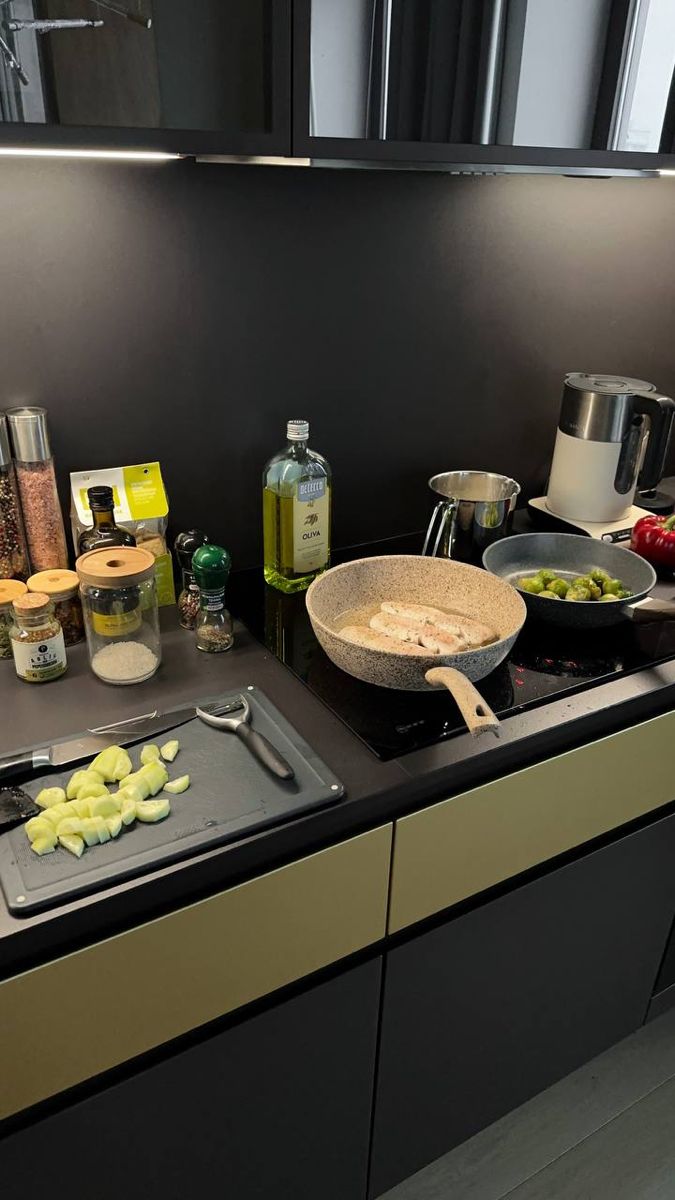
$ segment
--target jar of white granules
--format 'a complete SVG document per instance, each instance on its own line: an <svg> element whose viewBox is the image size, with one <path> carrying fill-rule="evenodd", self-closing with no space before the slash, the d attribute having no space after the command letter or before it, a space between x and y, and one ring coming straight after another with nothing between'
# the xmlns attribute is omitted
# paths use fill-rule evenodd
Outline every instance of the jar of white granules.
<svg viewBox="0 0 675 1200"><path fill-rule="evenodd" d="M91 668L100 679L110 684L123 685L141 682L153 676L161 661L161 650L155 576L155 558L150 552L139 547L109 546L90 551L76 561L76 570L79 578L85 627Z"/></svg>

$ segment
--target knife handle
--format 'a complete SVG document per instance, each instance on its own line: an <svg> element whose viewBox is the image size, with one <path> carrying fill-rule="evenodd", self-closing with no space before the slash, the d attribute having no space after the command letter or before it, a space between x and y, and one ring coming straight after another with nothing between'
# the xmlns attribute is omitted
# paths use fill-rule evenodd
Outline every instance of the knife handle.
<svg viewBox="0 0 675 1200"><path fill-rule="evenodd" d="M266 737L244 722L240 722L236 727L235 732L246 745L250 751L258 760L264 766L279 779L289 780L294 778L294 772L292 767Z"/></svg>
<svg viewBox="0 0 675 1200"><path fill-rule="evenodd" d="M0 758L0 781L5 778L10 778L28 771L51 766L49 749L31 751L18 755L11 755Z"/></svg>

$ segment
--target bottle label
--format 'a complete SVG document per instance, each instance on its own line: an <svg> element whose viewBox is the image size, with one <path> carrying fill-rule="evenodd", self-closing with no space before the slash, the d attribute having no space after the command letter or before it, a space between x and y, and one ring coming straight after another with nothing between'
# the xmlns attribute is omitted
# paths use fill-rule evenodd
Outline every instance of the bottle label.
<svg viewBox="0 0 675 1200"><path fill-rule="evenodd" d="M26 681L41 682L56 678L62 674L66 666L66 656L63 631L42 641L27 643L11 639L17 676Z"/></svg>
<svg viewBox="0 0 675 1200"><path fill-rule="evenodd" d="M325 567L329 554L329 496L327 491L325 477L298 482L296 501L293 506L293 569L296 574L305 575Z"/></svg>
<svg viewBox="0 0 675 1200"><path fill-rule="evenodd" d="M91 612L91 622L93 630L101 637L118 637L136 632L141 626L143 620L140 606L128 612L124 612L105 614L94 611Z"/></svg>
<svg viewBox="0 0 675 1200"><path fill-rule="evenodd" d="M203 588L199 590L200 600L200 606L202 611L216 612L221 611L224 607L224 589L205 589Z"/></svg>

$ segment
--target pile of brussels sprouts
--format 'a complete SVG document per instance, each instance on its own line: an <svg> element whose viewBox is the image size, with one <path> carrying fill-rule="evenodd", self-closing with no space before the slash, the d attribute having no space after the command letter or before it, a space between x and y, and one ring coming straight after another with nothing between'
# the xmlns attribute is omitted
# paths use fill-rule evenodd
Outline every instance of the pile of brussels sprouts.
<svg viewBox="0 0 675 1200"><path fill-rule="evenodd" d="M613 578L601 568L593 568L585 575L576 577L571 581L562 578L553 570L542 568L534 575L520 578L517 582L517 587L521 590L547 599L581 601L611 601L626 600L632 594L624 586L620 579Z"/></svg>

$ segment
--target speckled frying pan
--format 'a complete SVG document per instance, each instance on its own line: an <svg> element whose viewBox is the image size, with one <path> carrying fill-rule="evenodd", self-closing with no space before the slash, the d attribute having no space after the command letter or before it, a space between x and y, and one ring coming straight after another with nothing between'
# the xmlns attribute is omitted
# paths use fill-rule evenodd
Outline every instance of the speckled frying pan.
<svg viewBox="0 0 675 1200"><path fill-rule="evenodd" d="M498 730L499 721L471 682L485 677L508 656L527 614L523 599L511 585L475 567L445 559L406 555L367 557L328 570L312 583L306 597L307 610L317 639L334 664L349 674L374 685L403 690L426 691L443 685L450 690L471 733L480 733L487 729ZM400 601L427 605L472 618L494 629L499 638L487 646L451 655L408 654L359 646L341 634L341 629L350 624L366 625L383 601Z"/></svg>
<svg viewBox="0 0 675 1200"><path fill-rule="evenodd" d="M484 552L483 561L486 570L516 587L518 578L534 574L541 568L550 568L568 581L596 567L606 570L612 578L619 578L631 593L630 599L624 602L572 601L550 599L522 591L529 613L537 619L557 626L583 629L600 628L620 623L628 617L639 620L651 620L675 617L675 604L654 599L642 604L656 583L656 574L651 565L638 555L621 546L582 535L551 532L514 535L495 543Z"/></svg>

